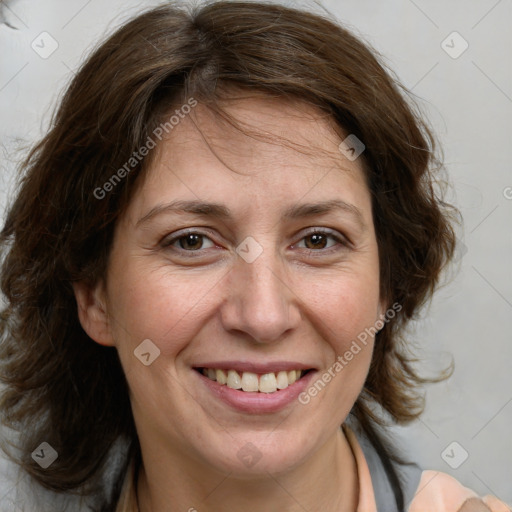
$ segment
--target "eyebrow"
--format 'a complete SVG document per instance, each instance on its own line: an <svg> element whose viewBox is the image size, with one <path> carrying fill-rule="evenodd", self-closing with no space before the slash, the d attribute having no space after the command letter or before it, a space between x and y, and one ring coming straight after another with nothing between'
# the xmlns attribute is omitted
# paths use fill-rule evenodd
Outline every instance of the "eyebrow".
<svg viewBox="0 0 512 512"><path fill-rule="evenodd" d="M194 200L177 200L169 203L157 205L137 221L136 226L137 227L148 222L155 217L161 214L191 214L208 218L212 218L222 220L229 220L232 216L231 211L224 205L217 203L210 203ZM309 203L294 205L286 209L282 214L283 219L291 220L311 217L330 213L336 211L341 211L346 213L353 217L362 230L366 229L366 223L363 215L360 209L354 205L341 200L328 200L315 203Z"/></svg>

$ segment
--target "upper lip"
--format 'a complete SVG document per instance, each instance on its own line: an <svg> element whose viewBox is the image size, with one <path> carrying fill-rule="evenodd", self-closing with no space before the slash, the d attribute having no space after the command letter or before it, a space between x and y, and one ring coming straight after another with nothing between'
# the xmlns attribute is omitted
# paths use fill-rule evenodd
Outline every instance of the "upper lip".
<svg viewBox="0 0 512 512"><path fill-rule="evenodd" d="M206 368L230 370L234 370L242 373L245 372L250 372L258 374L274 373L280 371L303 370L315 369L311 365L292 361L278 361L262 363L254 362L230 361L211 361L193 365L194 368Z"/></svg>

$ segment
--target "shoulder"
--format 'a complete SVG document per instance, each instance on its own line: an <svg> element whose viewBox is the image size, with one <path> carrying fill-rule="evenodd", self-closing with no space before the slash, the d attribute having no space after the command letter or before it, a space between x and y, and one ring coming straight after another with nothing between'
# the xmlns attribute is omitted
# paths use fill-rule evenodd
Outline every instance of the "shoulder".
<svg viewBox="0 0 512 512"><path fill-rule="evenodd" d="M491 496L480 497L473 491L465 487L453 477L445 473L431 470L423 470L416 464L390 460L393 471L398 479L400 490L403 498L401 502L405 505L403 509L407 512L512 512L512 508L495 497ZM374 512L378 511L399 512L398 502L390 474L389 468L386 468L381 457L373 444L357 425L344 425L344 429L356 459L360 484L360 500L363 506L359 507L358 512Z"/></svg>
<svg viewBox="0 0 512 512"><path fill-rule="evenodd" d="M429 470L422 472L419 484L413 499L409 505L408 512L425 512L429 511L444 512L511 512L511 509L503 502L492 496L479 497L476 493L465 487L454 478L447 474L440 472Z"/></svg>

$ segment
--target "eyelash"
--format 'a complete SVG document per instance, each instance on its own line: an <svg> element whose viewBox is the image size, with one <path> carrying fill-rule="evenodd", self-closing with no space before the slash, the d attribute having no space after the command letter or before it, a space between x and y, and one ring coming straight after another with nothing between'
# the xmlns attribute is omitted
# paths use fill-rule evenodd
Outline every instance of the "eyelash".
<svg viewBox="0 0 512 512"><path fill-rule="evenodd" d="M309 249L305 248L306 252L311 255L315 253L329 254L340 250L349 247L350 244L346 238L329 230L316 228L303 235L300 240L301 241L313 235L322 235L334 240L338 244L322 249ZM196 235L210 239L211 242L214 243L209 234L194 230L189 230L171 238L164 239L164 240L161 244L162 248L167 249L171 248L171 249L181 253L188 253L187 257L200 257L202 252L203 251L209 249L188 250L171 246L190 235Z"/></svg>

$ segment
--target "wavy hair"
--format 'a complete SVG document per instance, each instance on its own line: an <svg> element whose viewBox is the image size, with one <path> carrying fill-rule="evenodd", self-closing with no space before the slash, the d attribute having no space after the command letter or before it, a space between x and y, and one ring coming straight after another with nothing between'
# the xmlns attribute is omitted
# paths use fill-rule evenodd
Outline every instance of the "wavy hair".
<svg viewBox="0 0 512 512"><path fill-rule="evenodd" d="M124 374L115 348L99 346L86 335L79 322L72 283L78 280L93 284L106 276L114 228L153 159L149 153L101 200L93 194L140 148L169 111L192 97L222 115L221 103L228 87L307 103L331 118L343 132L354 134L367 146L362 157L370 192L380 260L380 294L386 301L401 304L401 309L376 335L374 353L366 383L352 411L369 432L384 420L375 411L376 404L399 424L416 419L422 409L421 385L427 381L418 375L402 331L436 289L443 268L453 255L455 240L452 224L454 209L443 202L440 169L433 137L413 101L372 48L326 16L264 2L220 1L193 8L167 4L140 14L120 28L92 52L66 90L45 137L32 149L21 168L22 178L0 235L1 288L6 300L0 319L0 378L4 385L0 406L2 422L20 433L16 461L41 485L59 492L92 492L115 440L126 438L132 447L129 456L137 456L138 444ZM59 458L45 471L29 455L44 440L58 450Z"/></svg>

